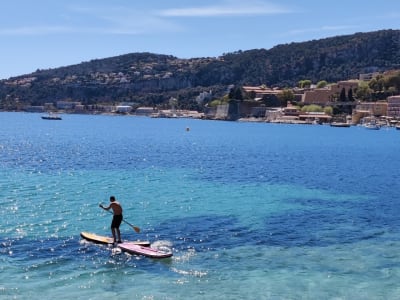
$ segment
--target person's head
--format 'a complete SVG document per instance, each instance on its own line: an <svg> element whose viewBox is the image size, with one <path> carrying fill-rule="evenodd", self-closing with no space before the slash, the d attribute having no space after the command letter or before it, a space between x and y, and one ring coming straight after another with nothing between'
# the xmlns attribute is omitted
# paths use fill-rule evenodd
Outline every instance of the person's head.
<svg viewBox="0 0 400 300"><path fill-rule="evenodd" d="M114 196L110 196L110 202L114 202L115 201L115 197Z"/></svg>

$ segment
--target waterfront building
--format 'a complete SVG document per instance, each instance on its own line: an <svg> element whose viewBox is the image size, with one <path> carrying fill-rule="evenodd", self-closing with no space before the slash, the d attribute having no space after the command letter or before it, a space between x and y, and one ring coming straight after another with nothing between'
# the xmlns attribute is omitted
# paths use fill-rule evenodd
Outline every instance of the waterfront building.
<svg viewBox="0 0 400 300"><path fill-rule="evenodd" d="M153 114L158 112L158 109L153 107L138 107L135 112L136 115L141 116L149 116Z"/></svg>
<svg viewBox="0 0 400 300"><path fill-rule="evenodd" d="M383 101L378 101L380 102L360 102L358 103L353 111L352 116L352 123L354 124L358 124L362 118L371 116L374 117L387 116L388 114L388 103Z"/></svg>
<svg viewBox="0 0 400 300"><path fill-rule="evenodd" d="M124 105L120 105L116 106L116 112L119 113L128 113L132 110L132 106Z"/></svg>
<svg viewBox="0 0 400 300"><path fill-rule="evenodd" d="M388 117L392 117L398 119L400 119L400 95L396 95L398 96L391 96L387 98L387 106L388 104L387 111L387 115Z"/></svg>
<svg viewBox="0 0 400 300"><path fill-rule="evenodd" d="M336 84L332 84L324 88L314 89L309 90L304 92L302 98L302 102L306 105L314 104L324 106L329 105L333 102L338 101L340 93L344 90L346 97L351 89L353 92L358 86L359 80L348 80L346 81L340 81Z"/></svg>
<svg viewBox="0 0 400 300"><path fill-rule="evenodd" d="M56 104L57 109L64 110L72 110L74 109L76 105L81 105L81 102L69 101L57 101Z"/></svg>

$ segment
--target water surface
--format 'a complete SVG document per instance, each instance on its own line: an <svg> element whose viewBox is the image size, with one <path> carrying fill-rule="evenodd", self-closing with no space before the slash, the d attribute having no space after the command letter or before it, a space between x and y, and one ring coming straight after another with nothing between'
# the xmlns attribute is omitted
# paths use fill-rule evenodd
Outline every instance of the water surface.
<svg viewBox="0 0 400 300"><path fill-rule="evenodd" d="M39 299L43 297L66 299L95 299L112 297L122 299L397 299L399 294L400 266L399 202L398 189L400 162L400 132L393 129L370 131L360 127L342 128L315 126L227 122L181 119L157 119L134 117L64 115L62 121L45 121L37 114L15 113L0 113L0 219L0 299ZM85 230L108 236L111 216L98 207L99 202L106 203L110 195L115 195L123 205L125 220L141 228L139 235L124 223L121 228L124 239L146 239L155 244L170 245L175 255L170 259L160 260L115 253L111 247L81 241L79 233Z"/></svg>

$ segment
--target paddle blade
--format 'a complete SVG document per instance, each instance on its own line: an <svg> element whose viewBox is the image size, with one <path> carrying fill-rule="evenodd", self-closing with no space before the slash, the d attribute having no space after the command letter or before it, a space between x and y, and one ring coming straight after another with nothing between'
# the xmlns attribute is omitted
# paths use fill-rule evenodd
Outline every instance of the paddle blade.
<svg viewBox="0 0 400 300"><path fill-rule="evenodd" d="M136 233L140 233L140 228L135 226L133 226L133 230L134 229Z"/></svg>

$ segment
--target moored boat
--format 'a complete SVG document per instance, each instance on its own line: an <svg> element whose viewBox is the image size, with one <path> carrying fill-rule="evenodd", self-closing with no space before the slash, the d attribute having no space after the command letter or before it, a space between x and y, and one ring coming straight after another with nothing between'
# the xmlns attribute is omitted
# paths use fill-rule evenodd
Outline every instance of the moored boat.
<svg viewBox="0 0 400 300"><path fill-rule="evenodd" d="M362 124L366 129L373 130L378 130L382 127L380 126L384 126L384 123L380 121L374 117L363 118L363 124Z"/></svg>
<svg viewBox="0 0 400 300"><path fill-rule="evenodd" d="M332 122L330 125L330 126L335 127L350 127L351 125L351 124L343 122Z"/></svg>
<svg viewBox="0 0 400 300"><path fill-rule="evenodd" d="M381 127L377 124L369 123L370 124L365 124L364 127L371 130L379 130L380 128Z"/></svg>
<svg viewBox="0 0 400 300"><path fill-rule="evenodd" d="M61 116L57 115L58 114L49 113L49 114L41 116L42 119L49 120L62 120Z"/></svg>

